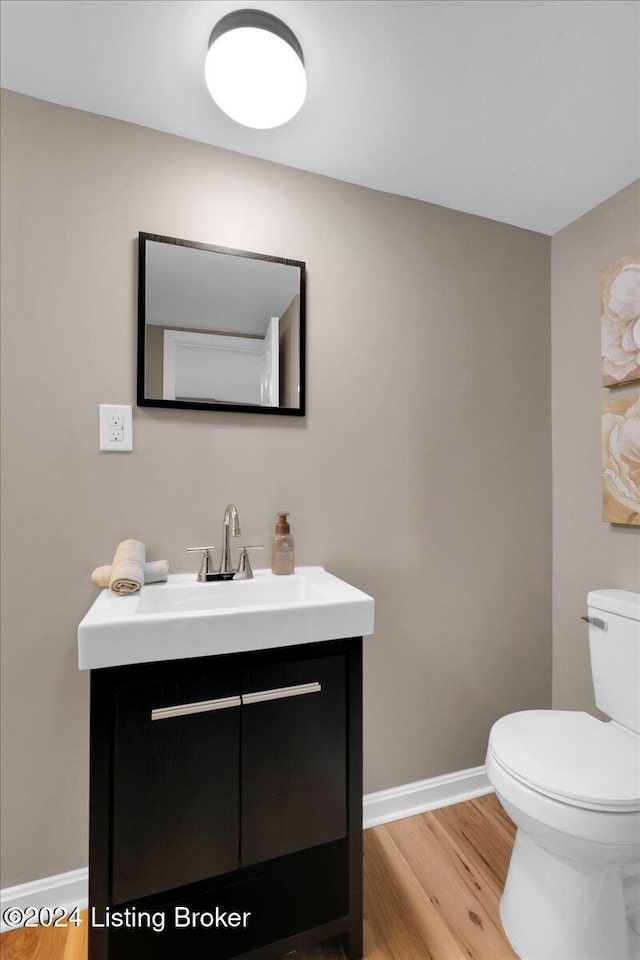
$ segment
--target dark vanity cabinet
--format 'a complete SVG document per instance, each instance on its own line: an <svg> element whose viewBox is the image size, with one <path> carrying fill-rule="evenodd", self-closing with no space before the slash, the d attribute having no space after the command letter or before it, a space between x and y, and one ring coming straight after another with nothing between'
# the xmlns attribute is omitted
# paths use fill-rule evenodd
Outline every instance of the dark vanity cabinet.
<svg viewBox="0 0 640 960"><path fill-rule="evenodd" d="M240 684L238 676L223 671L194 677L116 683L115 689L112 862L112 902L122 903L238 869L239 864L240 710ZM199 710L200 703L220 709Z"/></svg>
<svg viewBox="0 0 640 960"><path fill-rule="evenodd" d="M89 960L167 960L182 956L220 960L235 957L268 960L334 935L343 935L349 957L362 956L361 638L238 654L110 668L92 671L91 740L90 919Z"/></svg>

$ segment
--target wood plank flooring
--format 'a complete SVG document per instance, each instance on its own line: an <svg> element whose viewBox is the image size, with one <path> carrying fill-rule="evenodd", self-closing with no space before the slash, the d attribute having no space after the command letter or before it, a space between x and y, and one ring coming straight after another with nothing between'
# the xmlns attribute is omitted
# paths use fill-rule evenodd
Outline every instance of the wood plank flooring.
<svg viewBox="0 0 640 960"><path fill-rule="evenodd" d="M365 960L518 960L502 931L498 908L510 856L515 829L493 794L365 831L364 840ZM21 929L0 937L1 960L87 960L86 926L84 922L78 929ZM307 952L295 954L295 960L346 960L339 942L329 941Z"/></svg>

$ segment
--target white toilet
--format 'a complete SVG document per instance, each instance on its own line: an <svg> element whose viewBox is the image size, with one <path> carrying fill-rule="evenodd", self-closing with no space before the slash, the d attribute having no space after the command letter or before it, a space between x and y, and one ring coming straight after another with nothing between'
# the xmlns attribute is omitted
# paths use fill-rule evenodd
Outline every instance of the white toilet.
<svg viewBox="0 0 640 960"><path fill-rule="evenodd" d="M617 590L600 590L588 594L588 618L592 673L597 707L612 719L606 723L580 711L532 710L507 715L495 723L490 733L486 771L499 799L518 829L501 904L502 923L511 944L523 960L626 960L640 958L640 594Z"/></svg>

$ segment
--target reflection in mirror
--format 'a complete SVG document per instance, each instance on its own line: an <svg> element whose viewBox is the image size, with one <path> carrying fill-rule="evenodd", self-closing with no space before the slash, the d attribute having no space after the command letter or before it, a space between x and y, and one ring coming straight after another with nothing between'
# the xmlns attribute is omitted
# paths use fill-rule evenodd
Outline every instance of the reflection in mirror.
<svg viewBox="0 0 640 960"><path fill-rule="evenodd" d="M304 413L304 264L149 235L140 234L140 344L144 358L139 364L139 405L203 407L264 412Z"/></svg>

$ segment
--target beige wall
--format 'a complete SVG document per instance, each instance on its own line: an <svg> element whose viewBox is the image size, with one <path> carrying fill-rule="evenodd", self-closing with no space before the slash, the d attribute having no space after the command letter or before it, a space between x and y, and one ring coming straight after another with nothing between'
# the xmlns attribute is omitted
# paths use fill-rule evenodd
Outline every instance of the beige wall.
<svg viewBox="0 0 640 960"><path fill-rule="evenodd" d="M147 324L145 330L145 397L158 398L163 398L164 332L164 327L152 324Z"/></svg>
<svg viewBox="0 0 640 960"><path fill-rule="evenodd" d="M5 94L2 137L4 297L3 307L4 517L3 822L4 886L78 867L87 863L89 677L76 669L76 626L96 595L87 577L96 564L108 562L119 539L130 536L145 540L151 557L167 556L176 570L196 569L185 547L217 538L226 502L237 503L247 542L269 544L276 509L291 510L298 563L319 563L376 596L376 634L365 642L365 777L367 792L482 763L490 724L508 710L549 705L551 680L550 599L551 557L549 238L406 198L388 195L13 94ZM134 409L134 453L99 454L97 404L135 402L136 238L140 230L305 260L308 268L308 417L303 418Z"/></svg>
<svg viewBox="0 0 640 960"><path fill-rule="evenodd" d="M553 703L556 708L595 710L591 679L587 628L580 618L585 612L586 592L595 588L617 587L636 591L640 589L640 528L604 524L602 517L600 404L608 399L623 398L640 392L640 382L611 390L600 386L599 270L623 256L637 252L640 245L640 181L635 182L555 235L552 240L551 301L552 333L553 489Z"/></svg>
<svg viewBox="0 0 640 960"><path fill-rule="evenodd" d="M300 404L300 297L296 294L280 319L279 330L279 406L298 408Z"/></svg>

